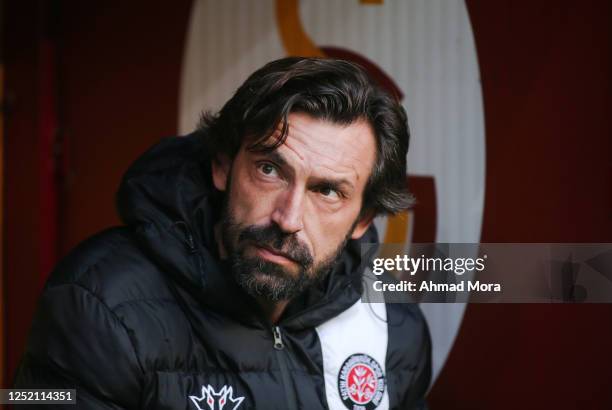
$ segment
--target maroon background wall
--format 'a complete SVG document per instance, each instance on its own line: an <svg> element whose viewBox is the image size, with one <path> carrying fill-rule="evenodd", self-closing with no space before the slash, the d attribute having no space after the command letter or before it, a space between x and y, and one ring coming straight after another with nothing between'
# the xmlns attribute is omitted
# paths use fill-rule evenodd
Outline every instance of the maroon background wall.
<svg viewBox="0 0 612 410"><path fill-rule="evenodd" d="M487 140L487 173L482 242L612 242L612 137L610 128L612 55L612 3L601 1L468 1L468 8L475 36L482 80ZM612 375L612 305L468 305L461 329L443 373L430 394L431 408L482 409L548 408L555 409L612 409L610 382Z"/></svg>
<svg viewBox="0 0 612 410"><path fill-rule="evenodd" d="M6 144L6 224L5 247L8 369L4 369L10 380L21 353L40 286L42 248L40 239L45 229L45 202L41 195L40 143L41 89L41 31L54 8L60 23L52 44L56 44L59 135L62 141L56 176L61 188L57 254L62 255L85 236L119 221L114 214L113 195L121 175L131 160L160 137L176 132L179 75L190 1L130 1L83 2L67 0L54 2L12 2L6 5L5 51L8 102ZM609 119L611 108L612 3L604 1L467 0L475 36L483 86L487 140L487 176L482 242L612 242L612 142ZM606 390L612 377L612 305L469 305L457 342L440 377L430 394L431 409L550 408L612 408L612 393Z"/></svg>
<svg viewBox="0 0 612 410"><path fill-rule="evenodd" d="M58 113L60 126L57 131L63 142L56 160L56 175L61 187L59 220L60 226L57 242L50 244L61 256L82 239L105 227L119 223L114 207L114 194L122 174L136 156L159 139L176 133L178 106L178 85L182 54L191 1L140 1L109 1L87 2L68 0L54 1L7 2L5 6L6 18L5 52L8 107L5 154L6 216L6 261L5 296L7 310L6 327L7 369L3 369L11 380L23 348L41 285L42 247L40 241L45 217L49 217L47 204L41 197L40 141L41 83L39 76L43 64L39 46L57 14L57 25L52 36L56 47Z"/></svg>

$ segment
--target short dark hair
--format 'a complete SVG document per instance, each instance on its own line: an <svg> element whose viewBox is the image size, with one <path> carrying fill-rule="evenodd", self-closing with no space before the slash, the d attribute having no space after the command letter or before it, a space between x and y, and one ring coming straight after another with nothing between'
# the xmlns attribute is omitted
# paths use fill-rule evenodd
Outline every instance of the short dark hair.
<svg viewBox="0 0 612 410"><path fill-rule="evenodd" d="M299 112L337 124L350 124L361 119L366 120L373 129L377 145L377 153L374 166L364 191L362 206L362 215L373 210L375 214L394 214L412 206L412 197L408 192L406 180L406 159L409 143L409 133L406 114L399 101L372 82L362 67L354 63L343 60L324 58L289 57L270 62L255 72L241 85L233 96L216 115L205 111L197 128L202 132L206 151L213 159L223 154L233 160L244 141L248 142L247 149L254 151L274 150L283 143L287 136L288 126L287 118L290 113ZM271 144L269 140L280 125L282 130L279 135Z"/></svg>

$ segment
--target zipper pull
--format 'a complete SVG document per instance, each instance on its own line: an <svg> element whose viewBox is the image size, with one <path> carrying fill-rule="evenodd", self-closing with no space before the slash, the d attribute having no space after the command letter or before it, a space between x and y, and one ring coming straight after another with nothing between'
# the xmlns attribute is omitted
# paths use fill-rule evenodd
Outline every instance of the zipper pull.
<svg viewBox="0 0 612 410"><path fill-rule="evenodd" d="M273 330L274 342L274 349L279 350L283 350L284 346L281 335L280 327L279 326L275 326L271 329Z"/></svg>
<svg viewBox="0 0 612 410"><path fill-rule="evenodd" d="M188 250L191 254L199 253L195 243L194 238L190 229L188 225L183 221L175 221L173 225L181 227L180 229L185 237L185 243Z"/></svg>
<svg viewBox="0 0 612 410"><path fill-rule="evenodd" d="M198 253L193 236L189 230L187 232L187 240L190 253L193 254Z"/></svg>

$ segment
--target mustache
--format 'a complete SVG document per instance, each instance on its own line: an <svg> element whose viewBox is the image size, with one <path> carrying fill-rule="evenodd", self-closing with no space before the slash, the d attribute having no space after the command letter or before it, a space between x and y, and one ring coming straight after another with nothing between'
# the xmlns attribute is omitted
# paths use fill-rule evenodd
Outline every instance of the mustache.
<svg viewBox="0 0 612 410"><path fill-rule="evenodd" d="M256 245L261 247L268 248L273 251L289 258L306 268L311 266L313 262L313 258L306 245L300 242L295 234L288 234L284 232L275 224L271 224L264 226L258 226L252 225L245 228L241 231L238 238L238 242L252 242Z"/></svg>

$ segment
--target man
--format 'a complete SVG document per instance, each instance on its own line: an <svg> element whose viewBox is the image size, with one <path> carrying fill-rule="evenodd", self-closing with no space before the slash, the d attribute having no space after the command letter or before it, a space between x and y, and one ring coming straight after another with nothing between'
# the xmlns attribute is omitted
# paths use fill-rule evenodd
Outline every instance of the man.
<svg viewBox="0 0 612 410"><path fill-rule="evenodd" d="M116 201L125 226L109 229L85 241L56 267L42 296L15 386L23 388L77 388L77 408L248 409L405 409L422 407L430 378L430 341L425 321L416 305L362 303L364 274L370 260L361 256L360 243L377 241L372 219L379 214L393 214L411 204L405 185L406 156L409 137L405 114L399 103L373 85L360 67L342 60L287 58L270 63L251 75L217 115L205 114L197 131L188 137L165 139L138 159L124 176Z"/></svg>

